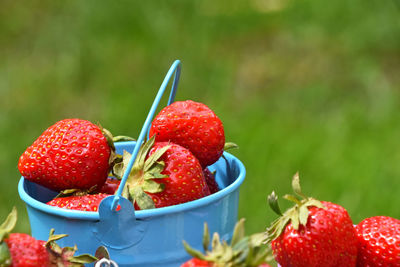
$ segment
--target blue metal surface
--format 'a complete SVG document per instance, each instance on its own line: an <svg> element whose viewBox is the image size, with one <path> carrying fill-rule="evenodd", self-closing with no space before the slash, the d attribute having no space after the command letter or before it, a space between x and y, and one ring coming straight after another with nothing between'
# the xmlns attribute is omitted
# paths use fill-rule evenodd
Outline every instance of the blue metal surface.
<svg viewBox="0 0 400 267"><path fill-rule="evenodd" d="M19 193L21 198L26 204L30 221L32 234L35 238L46 240L51 228L55 228L56 233L67 233L68 237L58 241L63 246L72 246L76 244L79 249L78 253L93 253L101 245L106 246L110 253L111 259L115 260L120 266L153 266L160 264L167 267L178 266L189 257L182 247L182 239L197 248L201 249L202 230L204 222L208 223L211 232L219 232L224 239L229 240L236 222L240 187L245 178L245 169L240 160L230 154L225 152L223 157L209 168L216 171L216 179L223 188L215 194L193 201L178 205L149 210L142 210L133 212L132 205L125 205L126 199L122 198L120 202L121 208L118 212L124 216L116 216L115 212L110 209L104 210L106 217L102 215L103 203L107 209L111 206L111 201L106 199L101 203L100 212L87 212L67 210L46 205L45 203L53 198L56 193L36 184L26 180L22 177L19 183ZM121 142L116 144L117 152L121 153L124 149L131 153L135 146L135 142Z"/></svg>
<svg viewBox="0 0 400 267"><path fill-rule="evenodd" d="M216 171L216 180L222 190L204 198L178 205L148 210L134 211L133 205L120 195L138 152L140 145L144 140L158 105L171 77L175 74L169 99L167 104L173 103L180 75L180 60L173 63L164 80L158 92L143 126L137 142L119 142L115 144L118 153L122 155L123 149L133 154L128 166L128 171L124 175L115 196L109 197L102 201L99 208L99 212L88 212L68 210L45 205L58 193L26 180L22 176L18 188L21 199L26 203L32 234L37 239L47 240L50 229L54 228L57 233L69 234L68 237L58 241L60 245L65 246L77 245L80 253L94 253L99 246L103 245L108 249L112 260L116 261L120 267L135 266L163 266L167 267L178 266L190 257L182 246L182 239L198 249L202 248L202 233L204 222L208 223L210 231L220 233L221 237L227 240L231 238L232 232L237 219L239 188L245 177L245 167L237 158L226 152L216 163L209 167L211 171ZM120 210L115 210L119 204Z"/></svg>

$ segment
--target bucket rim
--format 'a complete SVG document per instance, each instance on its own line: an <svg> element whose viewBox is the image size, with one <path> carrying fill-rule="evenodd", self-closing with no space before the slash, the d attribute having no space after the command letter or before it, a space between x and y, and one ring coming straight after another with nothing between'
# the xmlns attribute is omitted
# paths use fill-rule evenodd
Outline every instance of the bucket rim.
<svg viewBox="0 0 400 267"><path fill-rule="evenodd" d="M229 161L227 162L233 161L237 164L239 171L239 175L231 184L217 192L208 196L199 199L184 203L166 207L144 210L135 210L135 217L138 219L143 219L177 213L201 207L217 201L223 198L239 188L239 187L243 182L245 178L246 172L244 165L238 158L227 152L223 152L223 156ZM18 190L20 197L28 206L50 215L54 215L70 219L76 219L98 221L99 219L99 213L97 212L81 211L71 210L50 206L31 197L25 190L25 183L26 179L22 176L20 179L18 186ZM132 143L130 142L119 142L121 146L124 143Z"/></svg>

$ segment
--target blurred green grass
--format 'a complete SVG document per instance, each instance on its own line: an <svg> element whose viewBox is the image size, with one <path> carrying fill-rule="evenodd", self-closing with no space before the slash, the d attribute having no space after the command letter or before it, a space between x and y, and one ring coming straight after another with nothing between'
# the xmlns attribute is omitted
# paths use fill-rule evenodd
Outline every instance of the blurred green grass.
<svg viewBox="0 0 400 267"><path fill-rule="evenodd" d="M262 231L275 217L266 205L266 197L273 190L282 195L289 192L291 177L296 171L300 172L304 192L321 199L338 203L347 208L355 223L369 216L384 215L400 218L400 91L400 16L395 1L340 0L329 2L308 0L194 1L125 1L111 2L79 1L57 2L48 0L36 1L4 1L0 2L0 167L3 173L0 182L0 217L4 218L14 204L19 208L20 220L16 230L29 232L29 225L24 206L17 193L19 174L16 166L19 156L45 128L64 117L79 117L100 123L114 133L137 136L163 77L174 59L181 59L183 66L177 100L191 99L208 104L221 118L225 125L227 140L237 143L241 148L233 152L246 165L247 175L241 190L239 217L247 217L248 232Z"/></svg>

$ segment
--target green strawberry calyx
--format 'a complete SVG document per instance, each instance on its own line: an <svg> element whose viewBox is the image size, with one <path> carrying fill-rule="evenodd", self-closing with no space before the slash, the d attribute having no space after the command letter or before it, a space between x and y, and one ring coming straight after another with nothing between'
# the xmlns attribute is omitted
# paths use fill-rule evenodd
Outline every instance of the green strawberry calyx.
<svg viewBox="0 0 400 267"><path fill-rule="evenodd" d="M163 191L165 187L165 184L156 182L155 179L161 179L169 177L161 173L164 170L165 164L160 158L170 147L169 145L162 147L150 156L148 154L155 142L155 136L153 135L148 141L142 144L128 177L126 183L122 192L122 196L134 203L138 205L140 209L150 209L155 208L155 204L152 198L146 193L158 193ZM123 161L115 165L114 164L113 172L118 176L122 177L132 156L129 152L125 151L123 153Z"/></svg>
<svg viewBox="0 0 400 267"><path fill-rule="evenodd" d="M268 203L272 210L280 216L274 221L272 223L265 233L264 237L264 243L269 243L281 235L284 230L289 223L291 223L293 228L297 231L301 225L306 226L308 220L309 214L309 209L307 208L314 206L320 208L325 208L321 201L315 199L304 195L301 190L299 175L297 172L293 177L292 182L292 188L295 195L284 195L283 199L284 198L295 203L293 207L282 213L280 208L278 204L278 198L274 191L268 196Z"/></svg>
<svg viewBox="0 0 400 267"><path fill-rule="evenodd" d="M107 141L108 146L110 147L111 151L109 159L110 170L112 170L114 165L119 163L122 162L122 157L116 153L116 151L114 143L116 142L125 141L135 141L135 139L131 137L127 136L113 136L111 132L100 125L98 125ZM116 176L116 177L120 179L121 178Z"/></svg>
<svg viewBox="0 0 400 267"><path fill-rule="evenodd" d="M7 217L5 221L0 225L0 266L11 266L12 262L11 259L11 255L8 247L4 239L14 228L16 224L17 220L17 210L14 206L12 210L10 213Z"/></svg>
<svg viewBox="0 0 400 267"><path fill-rule="evenodd" d="M183 240L183 244L186 251L195 258L212 263L216 267L224 266L235 267L246 267L258 266L271 260L272 260L271 249L263 243L263 239L264 233L257 233L250 236L245 236L244 223L245 219L241 219L236 223L230 245L225 240L221 241L218 233L214 233L211 242L211 249L209 249L210 245L210 236L207 224L204 224L203 245L204 254L201 252L191 247Z"/></svg>
<svg viewBox="0 0 400 267"><path fill-rule="evenodd" d="M77 246L71 247L66 247L62 248L54 241L56 241L61 239L69 235L64 234L54 235L54 229L51 228L48 241L44 244L48 252L51 266L56 266L61 267L65 266L74 267L83 267L87 263L92 263L98 260L97 258L89 254L84 254L77 256L74 255L77 250Z"/></svg>

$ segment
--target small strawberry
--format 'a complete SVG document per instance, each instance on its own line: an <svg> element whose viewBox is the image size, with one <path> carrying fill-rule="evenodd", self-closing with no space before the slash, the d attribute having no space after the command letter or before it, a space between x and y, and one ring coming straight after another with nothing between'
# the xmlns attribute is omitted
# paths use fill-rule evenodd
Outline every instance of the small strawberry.
<svg viewBox="0 0 400 267"><path fill-rule="evenodd" d="M45 204L57 207L62 208L83 211L90 211L97 212L101 201L107 197L111 194L99 193L98 194L70 195L72 196L57 197L50 201Z"/></svg>
<svg viewBox="0 0 400 267"><path fill-rule="evenodd" d="M209 189L211 194L218 192L220 190L218 185L215 179L215 172L216 171L212 172L207 168L206 167L203 171L204 176Z"/></svg>
<svg viewBox="0 0 400 267"><path fill-rule="evenodd" d="M7 244L10 255L11 255L12 267L30 267L49 266L49 257L46 250L45 245L46 241L38 240L27 234L23 233L10 233L4 241Z"/></svg>
<svg viewBox="0 0 400 267"><path fill-rule="evenodd" d="M385 216L375 216L373 217L367 218L362 221L355 227L358 239L358 251L357 266L360 267L400 267L400 220Z"/></svg>
<svg viewBox="0 0 400 267"><path fill-rule="evenodd" d="M293 179L292 184L293 190L300 199L294 196L286 195L285 198L296 203L296 205L282 214L277 203L277 198L274 192L269 196L269 204L274 211L282 216L275 220L267 230L266 237L266 241L271 243L273 253L277 262L283 267L317 267L355 266L357 254L357 240L352 221L346 210L339 205L306 197L301 191L298 174L296 174Z"/></svg>
<svg viewBox="0 0 400 267"><path fill-rule="evenodd" d="M240 219L235 226L231 242L229 245L224 241L220 241L219 233L214 233L211 244L211 250L209 250L210 236L207 224L204 225L203 244L203 248L205 254L197 250L192 248L183 240L184 247L186 250L193 258L181 265L181 267L270 267L267 263L271 258L270 255L270 248L263 244L263 233L257 233L250 236L245 236L244 225L244 219Z"/></svg>
<svg viewBox="0 0 400 267"><path fill-rule="evenodd" d="M170 141L189 149L198 160L203 168L214 163L220 158L223 153L225 141L224 127L221 121L211 109L202 103L186 100L188 101L177 101L162 109L154 119L152 123L149 135L151 136L156 135L156 142L166 141Z"/></svg>
<svg viewBox="0 0 400 267"><path fill-rule="evenodd" d="M16 224L17 218L17 210L14 208L5 221L0 227L0 266L23 267L83 267L85 263L91 263L98 259L88 254L84 254L79 256L73 256L77 248L61 248L54 242L66 236L67 235L53 235L54 229L50 230L50 236L48 241L38 240L28 234L22 233L10 233Z"/></svg>
<svg viewBox="0 0 400 267"><path fill-rule="evenodd" d="M100 187L104 184L113 163L117 158L114 152L114 148L111 134L106 130L88 121L79 119L66 119L58 122L43 132L41 136L22 154L19 160L18 168L21 173L26 179L44 186L50 189L57 191L74 188L81 189L88 189L94 186Z"/></svg>
<svg viewBox="0 0 400 267"><path fill-rule="evenodd" d="M122 195L132 201L135 205L136 209L145 209L156 208L174 205L194 200L209 195L209 190L203 175L202 168L197 160L189 150L174 143L162 142L155 142L153 135L141 148L123 190ZM123 157L123 163L115 165L114 171L122 176L131 157L129 153L125 151Z"/></svg>
<svg viewBox="0 0 400 267"><path fill-rule="evenodd" d="M120 180L112 177L108 177L105 182L103 186L99 189L101 190L96 190L100 193L104 193L112 195L115 193L118 188L120 184Z"/></svg>

